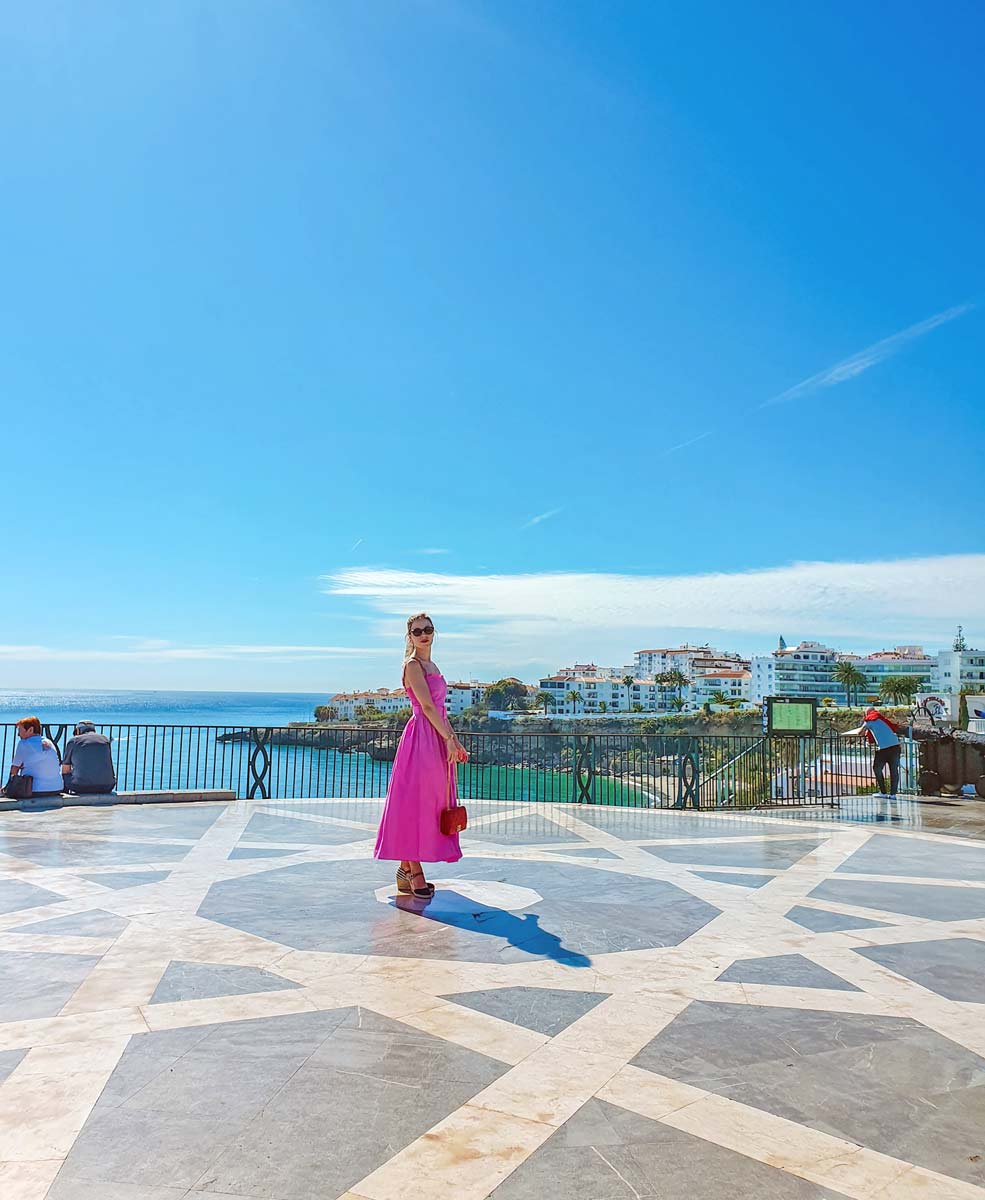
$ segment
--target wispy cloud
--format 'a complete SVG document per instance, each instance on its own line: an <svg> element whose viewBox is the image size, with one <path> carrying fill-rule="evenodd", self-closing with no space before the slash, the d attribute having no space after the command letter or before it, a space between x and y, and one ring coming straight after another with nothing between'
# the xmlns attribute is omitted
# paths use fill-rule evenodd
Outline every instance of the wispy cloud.
<svg viewBox="0 0 985 1200"><path fill-rule="evenodd" d="M454 669L487 663L519 670L525 662L556 666L584 654L619 663L638 646L656 644L651 639L682 635L720 639L740 648L749 639L820 637L836 642L866 639L877 645L926 641L932 645L945 644L961 620L972 637L985 632L985 553L870 562L810 562L741 572L686 575L632 575L573 573L451 575L378 569L340 571L322 579L326 593L360 598L380 615L379 636L398 636L405 613L424 607L442 627L450 621L458 634L448 656Z"/></svg>
<svg viewBox="0 0 985 1200"><path fill-rule="evenodd" d="M225 661L266 659L279 663L331 659L344 659L385 654L392 656L392 648L379 646L346 647L342 646L237 644L195 645L180 646L158 639L134 639L135 644L125 649L60 647L37 644L0 644L0 661L35 662L155 662L204 660ZM121 640L118 636L106 640Z"/></svg>
<svg viewBox="0 0 985 1200"><path fill-rule="evenodd" d="M908 343L966 314L975 308L975 304L969 302L948 309L886 338L807 378L771 398L740 413L737 419L741 420L751 413L807 396L813 393L851 380L901 351ZM666 457L722 431L723 427L718 427L667 448L659 457Z"/></svg>
<svg viewBox="0 0 985 1200"><path fill-rule="evenodd" d="M521 530L526 529L537 525L554 517L563 511L563 507L558 507L544 512L533 517L519 527Z"/></svg>
<svg viewBox="0 0 985 1200"><path fill-rule="evenodd" d="M359 546L362 544L364 539L360 536L353 544L350 548L350 552L354 551Z"/></svg>
<svg viewBox="0 0 985 1200"><path fill-rule="evenodd" d="M859 375L896 354L912 341L966 314L975 307L971 302L948 309L897 333L885 338L789 388L758 406L764 408L802 397L818 390L835 386L855 378Z"/></svg>
<svg viewBox="0 0 985 1200"><path fill-rule="evenodd" d="M444 548L436 548L430 547L428 548L423 548L414 552L418 554L434 556L437 555L446 555L452 552L448 549Z"/></svg>
<svg viewBox="0 0 985 1200"><path fill-rule="evenodd" d="M665 457L669 455L703 440L711 436L714 430L710 430L672 446L663 451L658 457Z"/></svg>

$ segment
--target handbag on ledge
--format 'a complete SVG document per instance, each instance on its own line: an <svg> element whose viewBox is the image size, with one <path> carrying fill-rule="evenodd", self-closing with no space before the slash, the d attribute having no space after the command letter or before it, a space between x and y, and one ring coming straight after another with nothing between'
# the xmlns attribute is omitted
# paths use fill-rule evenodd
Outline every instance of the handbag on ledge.
<svg viewBox="0 0 985 1200"><path fill-rule="evenodd" d="M20 773L9 778L6 786L3 790L6 797L13 800L23 800L33 798L33 776Z"/></svg>
<svg viewBox="0 0 985 1200"><path fill-rule="evenodd" d="M446 786L446 805L440 813L440 832L445 836L454 836L467 828L467 812L464 806L459 803L451 805L451 774L455 766L449 762Z"/></svg>

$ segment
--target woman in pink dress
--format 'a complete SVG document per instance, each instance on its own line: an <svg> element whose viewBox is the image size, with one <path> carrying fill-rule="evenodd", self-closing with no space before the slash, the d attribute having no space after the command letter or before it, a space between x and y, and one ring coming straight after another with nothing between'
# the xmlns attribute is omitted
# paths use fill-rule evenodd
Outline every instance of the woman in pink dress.
<svg viewBox="0 0 985 1200"><path fill-rule="evenodd" d="M457 862L461 857L458 834L444 835L440 828L441 810L458 802L454 765L468 760L468 755L452 729L445 712L446 682L430 658L435 626L425 612L409 617L402 680L414 711L402 734L395 757L374 852L377 859L401 860L395 876L399 892L430 900L435 888L424 877L421 862Z"/></svg>

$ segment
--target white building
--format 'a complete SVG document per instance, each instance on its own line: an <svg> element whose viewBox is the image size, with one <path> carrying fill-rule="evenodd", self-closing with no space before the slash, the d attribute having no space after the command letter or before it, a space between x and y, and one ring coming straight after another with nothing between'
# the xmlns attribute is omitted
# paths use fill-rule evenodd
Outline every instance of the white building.
<svg viewBox="0 0 985 1200"><path fill-rule="evenodd" d="M919 646L907 645L862 656L837 650L816 641L803 641L794 647L787 647L781 638L779 647L769 655L752 657L750 699L757 704L769 695L814 697L819 701L831 698L838 705L847 705L848 697L844 685L836 681L834 673L838 663L849 662L861 672L866 680L866 686L859 689L857 700L861 703L874 702L880 698L881 683L889 676L908 676L923 682L925 689L932 688L937 661Z"/></svg>
<svg viewBox="0 0 985 1200"><path fill-rule="evenodd" d="M445 704L446 711L450 717L459 715L467 709L483 702L486 692L492 684L473 681L468 682L450 682L448 686Z"/></svg>
<svg viewBox="0 0 985 1200"><path fill-rule="evenodd" d="M744 670L749 668L749 660L734 652L721 652L707 644L697 645L685 644L680 647L638 650L634 655L633 674L641 678L653 678L677 669L690 678L696 674L715 669L730 670Z"/></svg>
<svg viewBox="0 0 985 1200"><path fill-rule="evenodd" d="M877 652L854 660L854 664L866 678L868 688L860 698L869 701L879 700L881 683L888 677L899 676L914 678L921 686L922 691L930 687L938 669L938 657L926 655L921 646L907 645Z"/></svg>
<svg viewBox="0 0 985 1200"><path fill-rule="evenodd" d="M382 713L393 713L410 706L410 702L404 689L391 689L381 688L374 691L357 691L346 693L337 693L328 699L328 705L337 709L341 721L352 721L356 719L356 709L362 707L371 707Z"/></svg>
<svg viewBox="0 0 985 1200"><path fill-rule="evenodd" d="M641 710L648 712L669 711L674 690L659 686L653 679L634 679L632 684L627 686L618 678L604 678L596 675L577 677L559 673L539 680L539 689L552 696L555 702L548 712L563 716L578 713L624 713ZM578 702L569 699L569 692L577 692L581 698Z"/></svg>
<svg viewBox="0 0 985 1200"><path fill-rule="evenodd" d="M815 641L804 641L791 648L781 638L779 647L769 655L752 657L750 699L757 704L769 695L815 697L819 702L828 697L841 705L848 704L845 689L834 681L833 674L836 663L847 659L855 660L854 656L844 655L832 648Z"/></svg>
<svg viewBox="0 0 985 1200"><path fill-rule="evenodd" d="M959 694L963 686L985 694L985 650L968 649L960 627L951 649L940 652L937 656L937 670L931 681L930 690L942 693Z"/></svg>
<svg viewBox="0 0 985 1200"><path fill-rule="evenodd" d="M748 703L750 696L751 670L713 670L698 674L694 679L689 690L691 704L699 708L706 703L714 703L712 697L721 692L727 699Z"/></svg>
<svg viewBox="0 0 985 1200"><path fill-rule="evenodd" d="M341 721L352 721L356 719L356 708L371 707L379 712L391 714L410 707L410 700L405 690L380 688L374 691L359 691L335 694L327 703L337 709ZM459 715L471 706L481 703L490 684L472 681L449 683L445 703L446 712L451 716Z"/></svg>

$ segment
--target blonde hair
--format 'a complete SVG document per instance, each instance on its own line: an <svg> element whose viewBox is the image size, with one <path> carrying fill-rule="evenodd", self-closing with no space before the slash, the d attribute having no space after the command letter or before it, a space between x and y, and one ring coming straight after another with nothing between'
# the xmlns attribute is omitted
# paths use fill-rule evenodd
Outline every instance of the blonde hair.
<svg viewBox="0 0 985 1200"><path fill-rule="evenodd" d="M421 612L408 617L406 625L405 652L403 660L404 668L412 660L416 658L415 650L410 631L416 621L423 620L428 621L433 626L433 621L429 614Z"/></svg>

